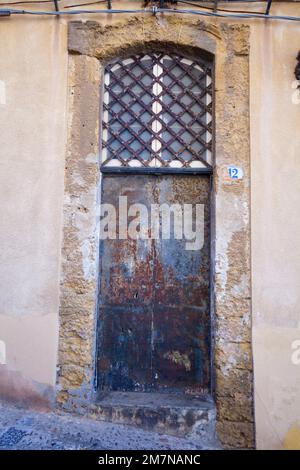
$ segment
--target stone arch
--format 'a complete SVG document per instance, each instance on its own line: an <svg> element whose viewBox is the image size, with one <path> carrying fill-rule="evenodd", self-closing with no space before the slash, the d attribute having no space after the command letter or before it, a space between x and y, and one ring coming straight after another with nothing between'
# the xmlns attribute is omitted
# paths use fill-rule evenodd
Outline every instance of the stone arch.
<svg viewBox="0 0 300 470"><path fill-rule="evenodd" d="M109 25L103 26L97 22L92 21L82 22L72 22L69 29L68 48L71 53L88 55L95 57L101 61L107 62L112 60L116 57L125 57L133 53L142 53L156 48L175 52L179 46L183 54L188 54L192 52L196 55L201 53L211 58L215 55L217 48L217 42L223 43L221 29L211 22L194 19L169 16L162 18L150 16L146 17L140 16L114 22Z"/></svg>

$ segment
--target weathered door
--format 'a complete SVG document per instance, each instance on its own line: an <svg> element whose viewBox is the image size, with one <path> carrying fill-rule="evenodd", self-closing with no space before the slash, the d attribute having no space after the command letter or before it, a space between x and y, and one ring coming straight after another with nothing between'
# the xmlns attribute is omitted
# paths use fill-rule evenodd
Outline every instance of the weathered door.
<svg viewBox="0 0 300 470"><path fill-rule="evenodd" d="M193 392L208 392L210 381L210 202L210 177L205 175L159 175L104 175L102 186L102 203L108 203L116 207L118 218L119 196L127 196L128 209L132 204L142 204L150 210L151 204L194 204L204 204L204 243L200 249L192 250L186 249L186 239L175 239L172 229L170 239L162 239L161 233L157 239L119 239L120 234L117 229L116 239L101 240L100 253L100 268L98 366L98 378L99 388L103 390L147 391L154 390L183 390ZM133 217L128 217L129 224Z"/></svg>

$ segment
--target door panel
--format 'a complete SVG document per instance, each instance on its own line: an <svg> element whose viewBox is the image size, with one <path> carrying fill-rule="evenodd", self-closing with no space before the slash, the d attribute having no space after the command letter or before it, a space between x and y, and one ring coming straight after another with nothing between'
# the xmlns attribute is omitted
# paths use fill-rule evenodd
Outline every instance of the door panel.
<svg viewBox="0 0 300 470"><path fill-rule="evenodd" d="M124 307L116 306L107 306L99 310L101 322L100 330L101 340L101 355L99 359L99 364L100 380L99 384L101 389L118 390L147 390L152 381L151 352L151 337L152 309L145 307L128 306Z"/></svg>
<svg viewBox="0 0 300 470"><path fill-rule="evenodd" d="M209 385L210 341L210 298L209 294L210 272L210 177L202 176L167 175L159 178L156 184L159 204L166 203L170 205L177 204L204 204L204 244L201 249L193 250L186 250L186 239L176 240L172 238L168 240L160 239L156 241L155 278L155 283L153 313L154 317L153 324L154 343L153 352L153 373L159 388L180 388L185 387L191 391L208 391Z"/></svg>
<svg viewBox="0 0 300 470"><path fill-rule="evenodd" d="M163 305L156 305L154 309L154 334L153 365L154 375L159 389L180 389L183 387L190 392L203 392L208 393L209 381L209 338L207 332L207 326L209 319L198 308Z"/></svg>
<svg viewBox="0 0 300 470"><path fill-rule="evenodd" d="M119 228L116 240L102 240L100 246L100 275L98 376L100 389L105 390L133 390L138 391L181 389L187 391L208 392L210 380L210 308L209 304L210 256L210 181L208 176L174 175L157 176L151 175L145 176L139 175L112 176L104 175L102 187L102 203L110 203L116 208L118 217L119 196L127 196L128 207L133 204L142 203L150 210L150 204L204 204L205 209L204 226L204 243L201 249L193 250L186 250L186 239L175 239L171 225L171 239L135 240L130 239L118 240Z"/></svg>
<svg viewBox="0 0 300 470"><path fill-rule="evenodd" d="M154 246L152 241L125 239L119 239L121 226L117 225L116 240L107 239L100 242L100 287L99 310L99 339L98 380L100 389L119 390L147 390L152 384L151 344L152 334L152 316L154 291L153 280L153 256ZM126 196L128 207L135 203L143 203L147 208L151 205L153 190L153 180L143 176L139 178L123 176L104 176L102 182L102 203L108 203L116 208L117 221L119 218L119 196Z"/></svg>

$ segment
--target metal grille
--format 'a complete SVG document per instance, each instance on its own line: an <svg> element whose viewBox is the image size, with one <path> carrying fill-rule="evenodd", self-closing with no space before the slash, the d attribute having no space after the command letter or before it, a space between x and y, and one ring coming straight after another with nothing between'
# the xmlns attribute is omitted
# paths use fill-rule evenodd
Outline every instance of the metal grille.
<svg viewBox="0 0 300 470"><path fill-rule="evenodd" d="M155 53L144 55L136 55L108 66L105 70L102 130L102 167L119 168L172 168L185 169L210 168L212 157L212 85L211 64L207 62L197 62L172 54Z"/></svg>

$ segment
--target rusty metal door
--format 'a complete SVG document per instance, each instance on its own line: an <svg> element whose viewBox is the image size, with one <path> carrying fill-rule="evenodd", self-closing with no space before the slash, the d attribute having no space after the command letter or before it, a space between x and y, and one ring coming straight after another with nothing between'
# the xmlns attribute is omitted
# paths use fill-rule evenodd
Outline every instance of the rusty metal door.
<svg viewBox="0 0 300 470"><path fill-rule="evenodd" d="M187 392L208 392L210 384L210 177L205 175L103 175L102 202L111 204L116 208L118 217L119 196L127 196L128 207L137 203L143 204L149 208L151 204L204 204L204 244L200 250L186 250L186 239L176 239L172 233L170 239L119 239L119 231L115 239L102 240L100 246L100 274L98 348L98 386L100 390L141 391L183 390Z"/></svg>

